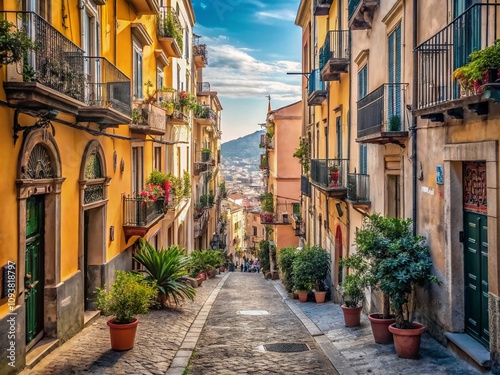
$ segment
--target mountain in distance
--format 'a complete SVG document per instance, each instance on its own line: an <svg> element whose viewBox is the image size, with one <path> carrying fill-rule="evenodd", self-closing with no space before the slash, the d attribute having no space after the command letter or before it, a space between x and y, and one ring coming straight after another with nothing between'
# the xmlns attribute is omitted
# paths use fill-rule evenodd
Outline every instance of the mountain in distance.
<svg viewBox="0 0 500 375"><path fill-rule="evenodd" d="M265 133L265 130L259 130L251 134L229 141L222 143L221 148L221 155L222 159L235 158L253 158L258 159L263 151L259 148L260 140L260 135Z"/></svg>

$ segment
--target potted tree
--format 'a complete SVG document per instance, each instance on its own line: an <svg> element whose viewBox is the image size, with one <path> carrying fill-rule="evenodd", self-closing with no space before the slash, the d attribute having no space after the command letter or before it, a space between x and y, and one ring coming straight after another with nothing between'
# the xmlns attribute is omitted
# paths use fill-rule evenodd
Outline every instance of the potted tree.
<svg viewBox="0 0 500 375"><path fill-rule="evenodd" d="M368 264L364 258L359 254L354 254L339 261L339 267L345 267L349 269L349 273L344 276L344 279L341 284L337 288L341 296L343 303L341 307L343 311L345 324L346 327L352 327L359 326L363 301L365 296L365 289L369 283L368 280Z"/></svg>
<svg viewBox="0 0 500 375"><path fill-rule="evenodd" d="M107 324L110 328L110 334L111 346L113 350L128 350L133 349L138 322L137 315L147 313L151 302L156 297L156 286L152 283L147 283L141 275L133 273L121 271L117 271L115 281L108 292L103 288L97 288L97 305L104 315L110 315L113 317L108 320Z"/></svg>
<svg viewBox="0 0 500 375"><path fill-rule="evenodd" d="M280 272L280 278L287 292L292 293L293 289L293 262L296 256L297 250L293 247L287 247L285 248L281 248L278 252L278 264Z"/></svg>
<svg viewBox="0 0 500 375"><path fill-rule="evenodd" d="M393 334L396 352L399 357L406 358L413 358L418 355L421 334L425 331L425 326L419 323L412 322L415 308L415 291L417 286L427 286L433 282L440 283L436 276L431 274L432 262L428 246L426 245L424 237L410 235L398 239L390 243L386 257L379 262L377 271L380 281L379 288L389 296L392 309L395 313L396 322L389 326L389 331Z"/></svg>
<svg viewBox="0 0 500 375"><path fill-rule="evenodd" d="M324 302L326 292L324 282L328 274L330 267L330 255L326 250L318 246L304 246L297 254L293 262L292 278L294 287L297 291L300 299L303 298L304 292L314 291L316 303L320 303Z"/></svg>

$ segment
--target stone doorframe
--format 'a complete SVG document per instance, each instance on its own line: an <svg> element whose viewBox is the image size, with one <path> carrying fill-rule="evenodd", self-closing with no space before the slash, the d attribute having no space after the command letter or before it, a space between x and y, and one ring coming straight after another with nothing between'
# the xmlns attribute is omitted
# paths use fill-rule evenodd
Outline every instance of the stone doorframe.
<svg viewBox="0 0 500 375"><path fill-rule="evenodd" d="M445 329L454 332L464 332L465 327L464 254L463 245L459 238L459 232L464 230L463 225L463 202L462 161L486 161L488 207L487 208L488 230L488 267L490 350L492 357L498 355L500 348L498 330L500 326L499 269L499 258L497 241L498 227L498 141L487 141L483 142L456 144L444 145L444 202L448 202L444 208L444 220L445 228L449 228L445 234L445 264L446 280L449 285L448 291L449 327L445 321Z"/></svg>
<svg viewBox="0 0 500 375"><path fill-rule="evenodd" d="M18 158L17 179L16 178L18 205L18 226L19 230L18 243L18 290L19 294L18 305L24 305L25 285L24 287L26 254L26 200L33 195L45 195L44 234L44 312L44 332L47 337L57 337L57 303L54 303L57 297L56 289L61 277L60 267L61 247L61 188L65 178L61 177L62 173L60 153L54 137L45 129L32 131L24 138ZM47 154L52 176L48 178L33 178L29 172L29 161L32 152L36 145L41 145Z"/></svg>
<svg viewBox="0 0 500 375"><path fill-rule="evenodd" d="M95 241L89 244L89 249L98 249L89 253L89 265L93 266L100 267L106 263L107 216L108 190L111 178L107 176L106 161L104 152L100 143L96 140L91 140L87 145L84 151L81 164L79 178L80 198L79 207L79 232L78 269L82 271L82 277L85 277L84 262L84 213L88 210L94 210L94 218L97 220L93 220L95 236L91 239ZM102 177L91 179L87 178L85 174L87 163L92 155L97 155L100 162L101 173ZM98 194L94 200L86 201L85 196L85 189L102 188L102 195ZM102 280L95 278L96 287L102 287ZM84 290L84 298L86 292Z"/></svg>

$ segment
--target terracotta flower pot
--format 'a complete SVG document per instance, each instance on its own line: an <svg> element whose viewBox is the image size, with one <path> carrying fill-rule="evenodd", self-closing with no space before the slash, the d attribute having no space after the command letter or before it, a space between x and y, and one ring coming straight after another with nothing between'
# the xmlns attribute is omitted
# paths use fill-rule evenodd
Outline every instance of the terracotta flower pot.
<svg viewBox="0 0 500 375"><path fill-rule="evenodd" d="M114 350L121 351L128 350L133 348L135 339L138 322L138 320L136 317L132 323L124 324L119 324L113 323L112 319L108 320L107 324L110 328L110 334L111 348Z"/></svg>
<svg viewBox="0 0 500 375"><path fill-rule="evenodd" d="M360 325L360 318L361 314L362 306L358 307L348 307L344 305L341 306L344 316L345 327L355 327Z"/></svg>
<svg viewBox="0 0 500 375"><path fill-rule="evenodd" d="M425 326L419 323L412 323L412 329L402 329L396 328L394 323L389 326L389 331L393 333L394 339L394 343L397 355L402 358L416 358L418 355L421 340L421 336L426 330Z"/></svg>
<svg viewBox="0 0 500 375"><path fill-rule="evenodd" d="M306 291L297 291L297 292L299 299L300 302L307 302L308 296L308 292Z"/></svg>
<svg viewBox="0 0 500 375"><path fill-rule="evenodd" d="M375 342L381 344L388 344L392 342L393 338L391 333L388 328L391 324L395 323L395 319L383 319L381 314L375 313L368 316L371 323L371 327Z"/></svg>
<svg viewBox="0 0 500 375"><path fill-rule="evenodd" d="M318 291L314 293L315 297L315 299L316 303L325 303L326 291Z"/></svg>

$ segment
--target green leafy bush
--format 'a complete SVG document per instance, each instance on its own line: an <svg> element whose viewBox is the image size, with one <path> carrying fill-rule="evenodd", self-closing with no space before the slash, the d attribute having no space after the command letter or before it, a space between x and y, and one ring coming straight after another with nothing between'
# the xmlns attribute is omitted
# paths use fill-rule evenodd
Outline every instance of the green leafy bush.
<svg viewBox="0 0 500 375"><path fill-rule="evenodd" d="M281 280L284 286L289 293L293 290L293 262L296 256L297 250L293 247L287 247L285 248L281 248L278 253L278 265L280 269L281 273Z"/></svg>
<svg viewBox="0 0 500 375"><path fill-rule="evenodd" d="M103 288L97 288L97 305L104 315L110 315L114 317L113 322L119 324L131 323L135 318L138 315L147 313L152 301L156 295L156 288L155 284L146 282L143 276L130 272L116 271L116 281L112 284L109 293Z"/></svg>
<svg viewBox="0 0 500 375"><path fill-rule="evenodd" d="M139 240L139 251L133 255L134 259L144 266L145 270L138 271L146 274L146 279L156 285L158 292L158 298L161 305L165 305L170 298L177 305L186 298L193 300L196 293L196 291L191 285L187 284L185 276L187 275L189 266L191 262L191 258L185 255L185 250L181 249L177 246L171 246L165 249L156 250L151 244L143 240Z"/></svg>
<svg viewBox="0 0 500 375"><path fill-rule="evenodd" d="M18 62L22 60L28 51L35 49L36 47L35 43L29 38L23 30L16 29L14 24L2 18L0 21L0 66Z"/></svg>
<svg viewBox="0 0 500 375"><path fill-rule="evenodd" d="M270 256L269 241L263 240L262 239L259 243L259 262L262 272L265 272L270 270Z"/></svg>
<svg viewBox="0 0 500 375"><path fill-rule="evenodd" d="M340 292L343 302L346 306L351 308L360 306L365 296L364 292L366 287L369 285L369 265L365 259L359 254L354 254L339 261L339 267L345 267L349 269L349 273L344 276L344 280L338 287L338 291Z"/></svg>
<svg viewBox="0 0 500 375"><path fill-rule="evenodd" d="M300 291L310 291L314 289L318 291L324 290L324 281L328 275L331 264L329 253L324 249L318 246L304 246L296 255L295 259L293 261L293 277L292 275L294 289Z"/></svg>

